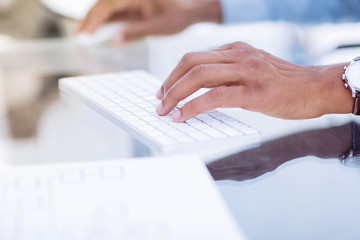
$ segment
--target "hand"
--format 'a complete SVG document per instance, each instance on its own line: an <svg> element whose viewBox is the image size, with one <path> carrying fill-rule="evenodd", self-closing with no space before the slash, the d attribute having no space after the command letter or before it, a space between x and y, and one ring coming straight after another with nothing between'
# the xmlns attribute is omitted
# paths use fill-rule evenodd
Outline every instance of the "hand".
<svg viewBox="0 0 360 240"><path fill-rule="evenodd" d="M180 109L174 112L172 116L175 122L183 122L201 113L219 107L239 107L244 109L263 113L271 116L288 119L301 119L317 117L327 113L351 113L354 101L349 90L345 88L341 76L344 64L328 66L302 66L293 64L275 57L265 51L254 48L244 43L236 42L212 51L186 54L164 83L157 94L157 98L162 100L157 109L158 115L166 115L182 100L201 88L210 88L211 90L189 102Z"/></svg>
<svg viewBox="0 0 360 240"><path fill-rule="evenodd" d="M83 32L93 33L102 24L108 21L127 21L126 26L114 37L114 41L120 43L126 41L138 39L148 35L167 35L176 33L181 31L193 23L204 21L221 22L221 10L219 0L199 0L195 1L191 0L99 0L91 9L83 20L79 22L75 32Z"/></svg>

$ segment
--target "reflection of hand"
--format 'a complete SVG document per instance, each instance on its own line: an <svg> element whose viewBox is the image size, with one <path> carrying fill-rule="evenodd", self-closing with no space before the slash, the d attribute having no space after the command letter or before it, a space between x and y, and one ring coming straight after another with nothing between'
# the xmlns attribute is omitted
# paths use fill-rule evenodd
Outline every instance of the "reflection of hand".
<svg viewBox="0 0 360 240"><path fill-rule="evenodd" d="M342 126L303 132L275 140L264 143L259 147L242 152L233 155L208 164L208 168L215 180L230 179L240 181L257 177L268 172L272 171L285 162L304 156L312 155L322 158L337 158L345 152L350 149L352 144L351 139L351 124L347 124Z"/></svg>
<svg viewBox="0 0 360 240"><path fill-rule="evenodd" d="M260 112L272 116L289 119L299 119L317 117L327 113L348 113L352 112L353 100L349 90L345 88L341 77L344 65L322 66L313 67L296 65L277 58L268 53L250 46L244 43L236 42L208 52L192 53L186 54L167 79L156 96L162 100L157 109L158 115L166 115L182 100L201 88L212 88L208 92L184 105L180 110L175 112L172 116L175 122L182 122L200 113L219 107L240 107L248 110Z"/></svg>
<svg viewBox="0 0 360 240"><path fill-rule="evenodd" d="M198 1L188 0L99 0L91 9L86 16L78 25L76 32L87 32L92 33L103 23L109 21L127 21L128 23L124 28L113 40L119 42L133 40L149 35L166 35L179 32L188 26L197 22L206 21L221 22L221 10L219 0L202 0Z"/></svg>

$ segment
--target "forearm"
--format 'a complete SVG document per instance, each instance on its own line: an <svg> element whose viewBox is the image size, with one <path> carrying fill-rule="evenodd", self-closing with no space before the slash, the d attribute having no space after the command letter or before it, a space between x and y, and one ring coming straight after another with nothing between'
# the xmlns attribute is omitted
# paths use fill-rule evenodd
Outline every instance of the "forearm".
<svg viewBox="0 0 360 240"><path fill-rule="evenodd" d="M360 21L360 16L358 13L360 10L360 2L351 0L330 0L326 1L310 0L304 0L300 1L296 0L221 0L224 23L259 21L276 21L278 20L299 23L316 23L327 22Z"/></svg>
<svg viewBox="0 0 360 240"><path fill-rule="evenodd" d="M221 3L220 0L199 0L195 1L191 0L189 2L189 6L191 18L192 24L202 22L210 22L221 23L223 18L222 13ZM182 1L184 0L179 0Z"/></svg>

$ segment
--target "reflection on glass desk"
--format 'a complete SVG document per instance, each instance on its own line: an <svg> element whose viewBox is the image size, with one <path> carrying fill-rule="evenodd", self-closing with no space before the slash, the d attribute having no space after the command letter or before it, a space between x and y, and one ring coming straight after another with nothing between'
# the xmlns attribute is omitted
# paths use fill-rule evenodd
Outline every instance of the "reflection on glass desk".
<svg viewBox="0 0 360 240"><path fill-rule="evenodd" d="M305 131L266 142L259 147L247 150L221 159L208 165L209 170L239 223L249 239L360 239L360 228L356 225L360 220L360 165L345 166L338 158L352 148L352 134L354 129L359 128L358 124L348 123L340 126Z"/></svg>
<svg viewBox="0 0 360 240"><path fill-rule="evenodd" d="M70 38L59 39L15 40L7 42L0 46L0 151L0 164L11 165L66 161L78 161L112 157L128 157L132 156L131 142L126 134L119 129L109 129L113 126L91 111L82 108L73 103L67 103L59 99L58 92L58 78L68 76L72 76L138 69L138 68L147 69L147 58L146 43L142 41L120 47L116 47L106 44L89 47L80 47Z"/></svg>

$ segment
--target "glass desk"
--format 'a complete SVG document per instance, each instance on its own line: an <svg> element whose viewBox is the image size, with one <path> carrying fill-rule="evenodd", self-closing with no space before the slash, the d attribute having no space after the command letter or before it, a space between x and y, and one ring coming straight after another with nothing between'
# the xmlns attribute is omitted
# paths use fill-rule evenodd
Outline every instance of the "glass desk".
<svg viewBox="0 0 360 240"><path fill-rule="evenodd" d="M360 162L343 164L338 158L352 147L352 131L351 122L342 125L326 128L308 130L292 134L262 143L259 147L243 151L208 164L208 168L235 217L249 239L360 239L360 229L357 224L360 220Z"/></svg>
<svg viewBox="0 0 360 240"><path fill-rule="evenodd" d="M94 159L115 157L120 158L133 156L131 139L118 128L114 128L111 123L75 102L66 102L59 97L58 86L58 79L62 77L137 69L147 69L147 57L146 42L142 41L127 45L123 47L116 47L106 44L90 47L82 47L70 38L54 39L11 41L4 43L0 48L0 164L10 165L73 161L86 161Z"/></svg>
<svg viewBox="0 0 360 240"><path fill-rule="evenodd" d="M336 158L350 147L351 128L348 124L352 117L331 115L316 119L297 121L289 121L271 118L259 114L230 109L232 115L237 116L262 132L263 143L255 148L244 150L235 155L218 160L208 164L209 171L213 176L220 191L239 224L250 239L360 239L360 231L358 227L360 209L360 168L343 166ZM17 165L59 162L88 161L107 158L124 158L135 156L134 143L130 137L120 129L92 111L74 102L67 102L59 98L57 87L58 77L137 69L146 69L163 77L172 66L187 49L180 49L183 45L190 46L194 40L183 36L179 39L152 39L155 47L148 51L148 41L142 41L117 48L106 44L87 48L78 46L70 39L39 40L14 42L0 46L0 87L0 165ZM293 51L292 44L287 45L290 49L284 49L284 45L274 38L273 42L267 41L263 49L282 57ZM199 47L208 35L202 34L194 46ZM219 45L219 41L209 42L209 47ZM287 28L280 31L287 36ZM270 51L276 45L279 51ZM258 39L259 34L254 34L254 39ZM230 36L223 41L230 42ZM274 33L271 29L266 28L268 32ZM177 54L168 57L173 51ZM249 25L244 31L249 31Z"/></svg>

